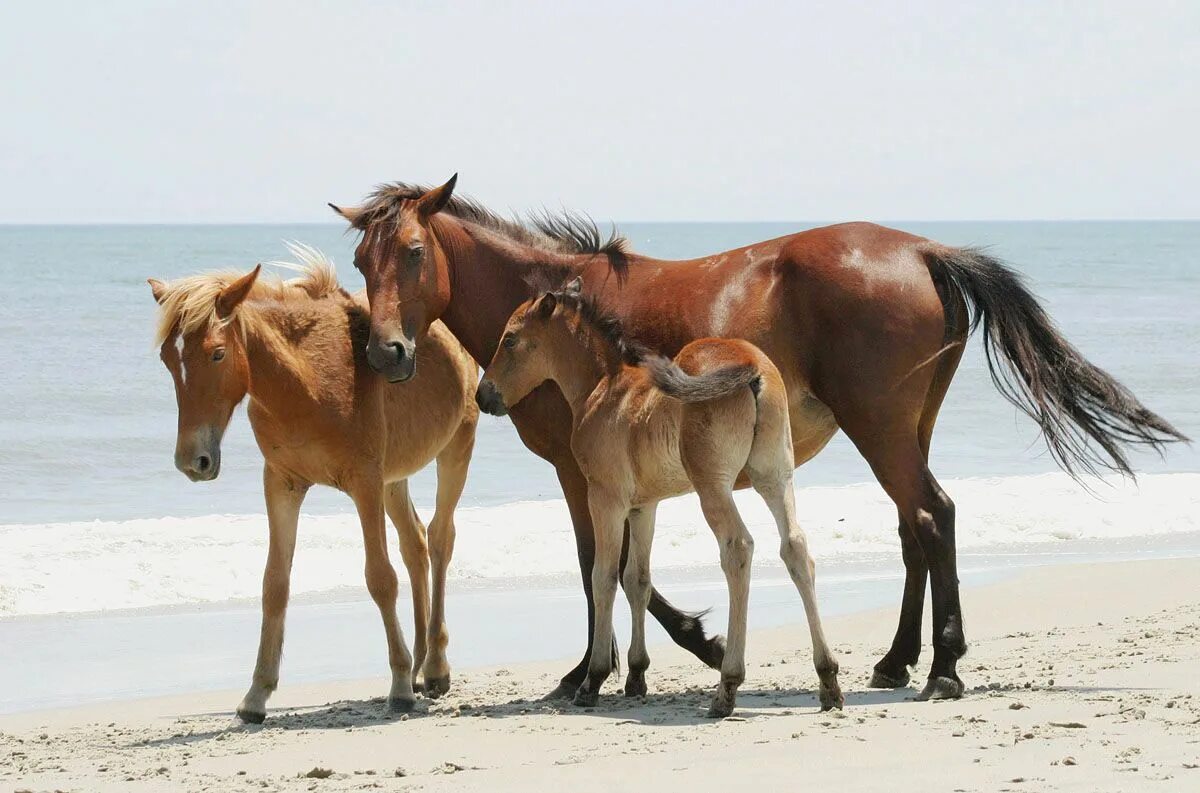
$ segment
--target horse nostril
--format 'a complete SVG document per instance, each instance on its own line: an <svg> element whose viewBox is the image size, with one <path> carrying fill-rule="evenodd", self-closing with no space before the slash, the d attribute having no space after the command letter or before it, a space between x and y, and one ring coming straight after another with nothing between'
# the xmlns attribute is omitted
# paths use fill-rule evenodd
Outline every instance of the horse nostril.
<svg viewBox="0 0 1200 793"><path fill-rule="evenodd" d="M393 342L389 344L395 357L398 362L403 362L407 356L407 352L401 342Z"/></svg>
<svg viewBox="0 0 1200 793"><path fill-rule="evenodd" d="M194 467L197 472L202 473L206 472L211 466L211 460L209 456L205 455L199 455L194 462Z"/></svg>

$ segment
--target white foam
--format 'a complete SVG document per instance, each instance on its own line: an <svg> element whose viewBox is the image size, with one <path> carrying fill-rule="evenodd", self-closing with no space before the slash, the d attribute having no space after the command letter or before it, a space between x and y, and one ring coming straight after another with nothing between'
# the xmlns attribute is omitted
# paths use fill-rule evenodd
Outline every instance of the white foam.
<svg viewBox="0 0 1200 793"><path fill-rule="evenodd" d="M221 516L0 526L0 615L41 614L198 603L255 597L259 592L267 535L265 516ZM970 550L1017 543L1057 543L1068 548L1071 541L1144 537L1200 530L1200 473L1144 475L1135 485L1116 479L1096 486L1098 496L1091 495L1060 473L1033 476L959 480L942 483L957 503L957 547ZM452 578L503 579L528 576L577 574L574 542L564 501L555 500L461 509L457 515L458 539L451 570ZM898 553L894 507L875 483L837 487L798 488L799 514L819 562L878 552ZM363 555L357 519L351 514L302 517L292 587L294 595L362 586ZM693 496L664 503L660 508L654 550L654 568L716 565L716 547ZM756 540L756 565L777 564L777 535L766 508L753 492L739 492L737 502ZM391 558L400 565L395 540Z"/></svg>

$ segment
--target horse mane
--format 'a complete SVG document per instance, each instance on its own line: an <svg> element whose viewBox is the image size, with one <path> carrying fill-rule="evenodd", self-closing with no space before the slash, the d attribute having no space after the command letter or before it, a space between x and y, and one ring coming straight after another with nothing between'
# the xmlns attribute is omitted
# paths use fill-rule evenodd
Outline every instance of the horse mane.
<svg viewBox="0 0 1200 793"><path fill-rule="evenodd" d="M155 344L159 346L174 333L186 334L218 325L241 322L245 304L224 321L216 315L216 302L221 291L246 273L233 270L216 270L183 277L165 285L159 307ZM270 300L290 302L338 296L351 299L338 280L334 263L318 249L298 242L285 242L296 262L271 261L266 264L299 273L297 277L285 280L275 273L262 272L255 282L246 300Z"/></svg>
<svg viewBox="0 0 1200 793"><path fill-rule="evenodd" d="M552 293L558 302L566 310L576 315L579 319L581 328L585 328L617 351L621 360L627 364L636 366L641 364L652 354L646 347L627 336L619 318L604 308L594 296L585 296L570 290L560 290Z"/></svg>
<svg viewBox="0 0 1200 793"><path fill-rule="evenodd" d="M594 220L585 214L566 209L556 213L544 209L522 217L507 218L495 213L473 198L453 194L441 212L499 234L515 242L553 253L568 254L595 254L605 256L617 277L624 278L628 264L629 243L625 237L618 234L614 226L607 237L602 235ZM429 191L430 187L399 182L380 184L359 208L361 219L355 223L364 230L377 224L397 221L405 201L415 200Z"/></svg>

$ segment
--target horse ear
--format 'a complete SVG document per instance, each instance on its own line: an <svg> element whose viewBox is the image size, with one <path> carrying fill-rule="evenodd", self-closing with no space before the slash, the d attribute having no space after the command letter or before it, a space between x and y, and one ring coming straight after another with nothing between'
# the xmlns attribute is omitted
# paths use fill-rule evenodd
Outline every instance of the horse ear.
<svg viewBox="0 0 1200 793"><path fill-rule="evenodd" d="M564 286L564 292L565 294L572 297L579 297L582 292L583 284L582 277L578 276Z"/></svg>
<svg viewBox="0 0 1200 793"><path fill-rule="evenodd" d="M538 301L534 307L535 315L541 318L548 318L553 312L557 306L558 299L555 293L550 292L543 295Z"/></svg>
<svg viewBox="0 0 1200 793"><path fill-rule="evenodd" d="M222 289L216 300L216 311L219 319L227 319L246 298L254 284L263 266L259 263L251 272L239 278Z"/></svg>
<svg viewBox="0 0 1200 793"><path fill-rule="evenodd" d="M332 203L328 203L328 206L336 213L350 223L351 227L361 228L360 223L362 221L364 213L360 208L346 208L340 207Z"/></svg>
<svg viewBox="0 0 1200 793"><path fill-rule="evenodd" d="M417 200L417 209L422 216L429 217L445 208L450 200L457 181L457 172L447 182L439 187L429 190Z"/></svg>
<svg viewBox="0 0 1200 793"><path fill-rule="evenodd" d="M148 278L147 281L152 291L155 301L161 304L165 295L166 289L166 284L158 279L152 278Z"/></svg>

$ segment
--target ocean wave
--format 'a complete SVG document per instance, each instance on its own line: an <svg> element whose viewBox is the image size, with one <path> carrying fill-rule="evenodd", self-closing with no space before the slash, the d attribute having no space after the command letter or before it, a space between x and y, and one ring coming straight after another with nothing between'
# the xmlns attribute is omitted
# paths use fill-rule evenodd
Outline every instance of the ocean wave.
<svg viewBox="0 0 1200 793"><path fill-rule="evenodd" d="M258 596L268 536L265 515L216 515L207 517L0 525L0 615L11 616L206 603ZM1061 473L1043 475L952 480L942 484L957 504L957 545L972 552L994 546L1144 537L1200 530L1200 473L1143 475L1135 484L1115 478L1095 483L1092 495ZM460 509L456 515L457 543L450 574L453 579L506 579L577 574L573 536L563 500L549 500ZM895 509L877 484L797 488L798 514L819 564L882 551L898 553ZM363 553L357 518L350 514L302 516L292 582L292 594L322 593L362 585ZM717 549L693 496L660 504L653 554L654 569L717 566ZM766 507L752 491L737 493L738 506L757 543L756 565L777 564L778 537ZM393 538L391 559L400 568L400 554Z"/></svg>

